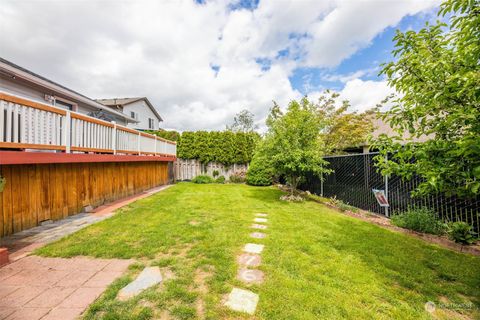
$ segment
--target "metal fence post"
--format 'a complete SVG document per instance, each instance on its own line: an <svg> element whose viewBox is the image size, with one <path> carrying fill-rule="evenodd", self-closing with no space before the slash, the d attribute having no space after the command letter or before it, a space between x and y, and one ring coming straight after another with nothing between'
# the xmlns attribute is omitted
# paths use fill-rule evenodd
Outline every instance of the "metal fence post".
<svg viewBox="0 0 480 320"><path fill-rule="evenodd" d="M384 178L385 184L385 196L389 204L390 204L390 202L388 198L388 175L386 174ZM385 206L385 216L388 217L389 217L389 206ZM385 155L385 160L388 161L388 155L389 154Z"/></svg>
<svg viewBox="0 0 480 320"><path fill-rule="evenodd" d="M320 182L320 196L323 197L323 186L324 188L323 183L324 185L323 176L323 172L321 173Z"/></svg>

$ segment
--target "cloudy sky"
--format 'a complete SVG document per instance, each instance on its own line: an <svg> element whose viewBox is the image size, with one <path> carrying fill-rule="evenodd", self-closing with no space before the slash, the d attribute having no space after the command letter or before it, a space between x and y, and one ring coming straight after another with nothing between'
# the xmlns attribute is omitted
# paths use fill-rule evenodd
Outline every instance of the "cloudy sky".
<svg viewBox="0 0 480 320"><path fill-rule="evenodd" d="M262 125L273 100L283 105L306 94L313 98L327 88L341 92L343 97L350 100L354 109L361 111L374 106L391 92L384 80L378 76L379 64L391 60L392 38L396 29L419 29L427 21L434 19L439 3L435 0L217 0L154 1L24 0L0 0L0 56L93 98L147 96L157 108L165 120L162 127L180 130L223 129L238 111L245 108L254 113L258 124Z"/></svg>

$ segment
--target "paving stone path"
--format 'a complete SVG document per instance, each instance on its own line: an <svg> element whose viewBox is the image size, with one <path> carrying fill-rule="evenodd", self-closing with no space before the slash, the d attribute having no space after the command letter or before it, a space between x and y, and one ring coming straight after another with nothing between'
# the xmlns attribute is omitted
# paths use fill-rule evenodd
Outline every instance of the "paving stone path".
<svg viewBox="0 0 480 320"><path fill-rule="evenodd" d="M127 300L139 294L146 289L160 283L162 280L162 276L159 267L147 267L138 275L136 279L120 290L117 296L119 300Z"/></svg>
<svg viewBox="0 0 480 320"><path fill-rule="evenodd" d="M238 271L237 278L248 286L252 284L262 284L264 279L264 274L262 271L255 268L261 265L261 257L260 255L264 248L264 244L248 243L243 248L244 253L237 257L237 261L240 266ZM238 288L233 288L225 303L226 306L235 311L244 312L253 315L255 312L259 299L258 295L251 291ZM266 213L257 213L254 218L254 222L258 222L251 225L251 228L256 229L263 230L267 229L268 226L257 223L267 223L268 221ZM252 232L249 237L256 239L262 239L266 237L266 234L261 232Z"/></svg>
<svg viewBox="0 0 480 320"><path fill-rule="evenodd" d="M6 319L51 320L55 319L62 320L75 319L117 278L126 270L133 260L110 259L96 259L84 257L77 257L69 259L61 258L47 258L35 256L28 256L0 268L0 319Z"/></svg>

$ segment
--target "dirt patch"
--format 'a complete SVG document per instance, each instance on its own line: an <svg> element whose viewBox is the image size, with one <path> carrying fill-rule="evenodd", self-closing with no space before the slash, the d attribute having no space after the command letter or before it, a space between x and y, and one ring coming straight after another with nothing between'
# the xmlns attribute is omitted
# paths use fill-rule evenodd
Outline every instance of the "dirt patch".
<svg viewBox="0 0 480 320"><path fill-rule="evenodd" d="M194 277L195 290L199 293L199 295L195 303L196 312L199 319L205 319L205 304L204 297L208 292L208 287L207 283L208 279L212 276L213 272L213 266L208 266L205 268L200 268L196 269Z"/></svg>
<svg viewBox="0 0 480 320"><path fill-rule="evenodd" d="M199 221L193 220L189 222L190 225L195 226L199 225L201 223Z"/></svg>

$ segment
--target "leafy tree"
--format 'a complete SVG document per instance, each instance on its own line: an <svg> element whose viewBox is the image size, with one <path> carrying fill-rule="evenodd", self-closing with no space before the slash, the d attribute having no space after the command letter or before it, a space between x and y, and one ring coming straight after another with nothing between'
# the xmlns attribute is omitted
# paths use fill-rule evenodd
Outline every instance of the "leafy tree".
<svg viewBox="0 0 480 320"><path fill-rule="evenodd" d="M318 174L331 172L324 167L328 164L323 158L324 153L320 133L325 127L325 122L320 115L318 104L311 103L305 96L300 102L292 101L288 106L286 113L282 113L278 105L274 105L267 120L268 130L265 143L266 147L265 151L271 160L272 165L276 173L285 176L292 189L292 194L307 173L311 172Z"/></svg>
<svg viewBox="0 0 480 320"><path fill-rule="evenodd" d="M385 65L381 73L386 75L389 83L399 94L392 99L395 105L384 117L398 133L393 137L382 136L376 143L382 154L376 158L384 174L396 174L408 179L416 174L425 179L414 192L418 195L422 195L439 192L465 197L478 196L480 187L480 6L479 0L447 0L441 6L438 16L449 17L449 24L439 22L434 25L427 25L419 31L397 32L395 38L394 61ZM416 143L415 140L423 136L431 138L423 143ZM407 130L413 138L405 140L403 135ZM391 154L388 160L384 159L386 154Z"/></svg>
<svg viewBox="0 0 480 320"><path fill-rule="evenodd" d="M254 122L254 114L249 111L246 108L235 115L233 122L234 123L230 126L227 125L227 130L229 130L235 132L250 132L255 131L258 127Z"/></svg>
<svg viewBox="0 0 480 320"><path fill-rule="evenodd" d="M367 142L369 135L373 130L372 120L376 116L374 108L364 113L358 114L355 112L347 112L351 106L348 100L338 102L339 93L327 91L319 97L318 103L319 113L325 126L320 134L324 145L324 150L326 154L343 154L345 149L364 145Z"/></svg>

